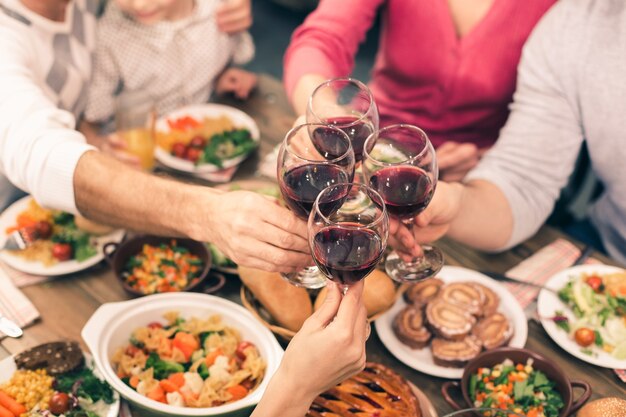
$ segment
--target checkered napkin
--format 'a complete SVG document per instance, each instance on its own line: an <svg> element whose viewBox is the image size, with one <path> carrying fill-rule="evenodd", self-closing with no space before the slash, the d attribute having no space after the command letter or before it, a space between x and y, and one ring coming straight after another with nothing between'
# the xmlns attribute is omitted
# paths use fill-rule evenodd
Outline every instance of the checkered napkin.
<svg viewBox="0 0 626 417"><path fill-rule="evenodd" d="M40 313L25 295L18 289L9 276L0 268L0 313L17 324L22 328L31 324L40 317ZM0 331L0 340L5 336Z"/></svg>
<svg viewBox="0 0 626 417"><path fill-rule="evenodd" d="M574 263L581 253L579 249L571 243L563 239L558 239L540 250L508 271L506 275L522 280L542 285L546 283L548 279L560 271L569 267ZM509 283L504 284L526 310L527 315L532 315L536 310L535 302L539 293L539 289L521 284ZM615 370L615 372L622 381L626 383L626 370ZM590 258L584 264L600 264L598 260Z"/></svg>
<svg viewBox="0 0 626 417"><path fill-rule="evenodd" d="M12 268L3 262L0 262L0 276L6 276L12 281L13 285L19 288L42 283L50 280L55 277L42 276L34 275L23 272L17 270Z"/></svg>

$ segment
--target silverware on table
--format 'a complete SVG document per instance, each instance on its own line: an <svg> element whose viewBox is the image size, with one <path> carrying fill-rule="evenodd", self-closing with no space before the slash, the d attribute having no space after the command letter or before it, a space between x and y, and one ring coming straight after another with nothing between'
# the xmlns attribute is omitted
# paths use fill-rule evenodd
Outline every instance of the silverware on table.
<svg viewBox="0 0 626 417"><path fill-rule="evenodd" d="M14 338L18 338L22 336L23 332L21 328L15 323L0 313L0 333L3 333L8 336Z"/></svg>
<svg viewBox="0 0 626 417"><path fill-rule="evenodd" d="M518 284L529 286L540 289L544 289L548 291L558 295L558 291L547 287L547 286L514 278L513 278L501 273L497 273L483 270L481 273L490 277L498 281L503 281L512 282ZM583 264L589 257L594 251L593 247L586 245L580 255L574 262L571 266L575 266Z"/></svg>

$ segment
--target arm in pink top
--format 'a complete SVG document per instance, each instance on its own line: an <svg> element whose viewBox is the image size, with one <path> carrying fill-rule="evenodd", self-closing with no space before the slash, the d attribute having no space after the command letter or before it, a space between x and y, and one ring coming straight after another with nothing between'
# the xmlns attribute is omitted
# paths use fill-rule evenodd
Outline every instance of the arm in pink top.
<svg viewBox="0 0 626 417"><path fill-rule="evenodd" d="M302 76L309 74L318 74L329 78L348 75L353 69L355 56L359 45L364 39L367 32L372 25L378 8L385 0L322 0L316 10L309 15L305 21L294 33L284 59L284 81L288 96L292 96L295 86Z"/></svg>

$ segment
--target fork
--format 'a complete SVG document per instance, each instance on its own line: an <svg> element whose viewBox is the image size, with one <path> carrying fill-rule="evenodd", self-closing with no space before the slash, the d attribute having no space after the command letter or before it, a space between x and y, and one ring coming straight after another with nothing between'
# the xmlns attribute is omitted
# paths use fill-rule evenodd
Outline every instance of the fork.
<svg viewBox="0 0 626 417"><path fill-rule="evenodd" d="M8 235L3 247L2 246L2 250L23 250L32 245L37 238L37 233L36 229L32 228L22 228L17 230L16 230Z"/></svg>

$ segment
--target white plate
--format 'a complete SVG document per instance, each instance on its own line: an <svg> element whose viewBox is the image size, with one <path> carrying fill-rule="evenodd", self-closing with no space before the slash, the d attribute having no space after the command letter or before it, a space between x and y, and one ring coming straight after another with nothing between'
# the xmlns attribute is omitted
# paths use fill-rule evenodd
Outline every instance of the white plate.
<svg viewBox="0 0 626 417"><path fill-rule="evenodd" d="M167 123L167 119L174 119L186 116L190 116L195 119L200 120L207 117L214 118L222 116L226 116L231 119L235 127L248 129L253 140L258 143L260 139L260 135L258 127L252 118L240 110L229 106L210 103L207 104L184 107L166 115L158 119L156 123L156 130L159 132L169 132L170 129ZM243 155L229 160L223 161L223 167L220 168L212 164L202 164L197 166L192 162L173 156L158 145L155 149L155 156L158 161L168 167L180 171L195 174L209 173L236 166L246 159L248 155Z"/></svg>
<svg viewBox="0 0 626 417"><path fill-rule="evenodd" d="M463 368L454 368L440 366L434 363L429 345L422 349L412 349L400 341L396 336L392 328L392 324L396 315L407 305L402 296L398 298L394 306L379 318L375 322L377 332L382 342L393 355L408 366L418 371L438 377L454 379L461 379L463 372ZM500 284L488 277L475 271L464 268L451 266L444 266L437 276L446 283L461 282L475 282L486 286L495 292L500 299L500 305L498 311L505 315L513 327L514 333L508 345L512 347L523 348L526 342L528 333L527 320L522 307L510 292Z"/></svg>
<svg viewBox="0 0 626 417"><path fill-rule="evenodd" d="M0 384L8 381L17 369L17 366L12 356L0 361ZM108 411L105 416L99 416L102 417L118 417L120 408L120 398L118 393L113 389L113 394L114 402L108 405ZM98 378L103 379L101 374L94 366L93 358L87 352L83 352L86 366L93 370L94 373Z"/></svg>
<svg viewBox="0 0 626 417"><path fill-rule="evenodd" d="M591 356L583 353L580 346L563 330L558 327L550 318L554 316L557 310L562 311L566 317L571 320L576 319L570 308L564 303L554 294L546 290L542 290L539 295L537 303L538 307L538 314L541 318L541 323L548 334L559 346L572 355L585 362L603 367L615 369L626 369L626 360L620 360L598 348L593 348L594 353L597 353L597 357ZM545 283L546 287L557 290L562 289L571 279L579 276L584 273L589 273L608 274L618 272L623 272L623 269L606 265L581 265L566 269L556 274Z"/></svg>
<svg viewBox="0 0 626 417"><path fill-rule="evenodd" d="M98 263L104 259L103 245L109 242L120 242L123 238L124 234L124 230L116 230L106 235L93 237L97 251L97 254L81 262L75 260L63 261L51 266L46 266L42 263L38 261L29 261L23 258L5 251L0 252L0 259L14 269L30 274L44 276L58 276L78 272L86 269ZM3 247L7 236L5 232L6 229L15 225L17 217L20 213L28 208L29 201L33 197L27 196L14 203L3 212L0 216L0 247Z"/></svg>

